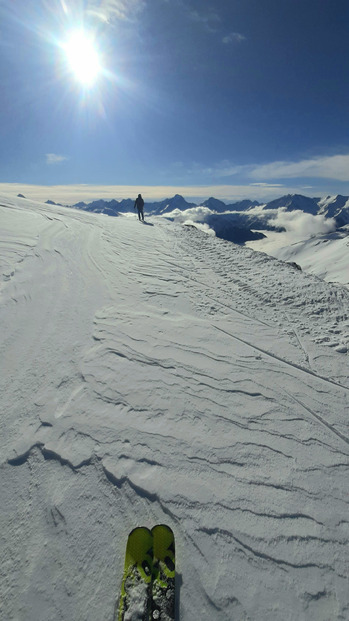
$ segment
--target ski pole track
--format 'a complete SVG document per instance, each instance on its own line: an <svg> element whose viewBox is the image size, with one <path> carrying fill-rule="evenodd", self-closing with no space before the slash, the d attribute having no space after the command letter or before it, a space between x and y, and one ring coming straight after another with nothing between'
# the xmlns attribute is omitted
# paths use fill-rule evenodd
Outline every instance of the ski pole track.
<svg viewBox="0 0 349 621"><path fill-rule="evenodd" d="M257 350L263 354L296 369L300 371L308 374L318 379L331 384L335 385L344 390L348 391L349 387L343 385L328 378L322 376L310 370L311 369L304 368L296 364L283 359L272 353L258 347L230 333L223 329L218 326L213 326L217 329L231 337L231 338L239 341L252 348Z"/></svg>
<svg viewBox="0 0 349 621"><path fill-rule="evenodd" d="M323 425L327 427L331 432L335 434L345 442L349 445L349 438L337 430L329 423L322 417L315 412L310 408L306 406L298 399L294 396L288 395L296 401L299 405L303 406L304 410L305 410L315 418Z"/></svg>

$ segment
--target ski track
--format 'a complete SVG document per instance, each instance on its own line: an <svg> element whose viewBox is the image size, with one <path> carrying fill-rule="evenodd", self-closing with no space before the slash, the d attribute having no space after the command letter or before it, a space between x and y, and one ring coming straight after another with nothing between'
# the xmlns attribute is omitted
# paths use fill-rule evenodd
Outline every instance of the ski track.
<svg viewBox="0 0 349 621"><path fill-rule="evenodd" d="M21 621L72 619L79 621L112 620L120 587L127 534L134 526L168 522L176 534L178 578L177 620L257 621L344 621L349 618L348 577L348 384L347 362L349 293L346 289L299 272L277 260L155 217L144 227L131 217L109 218L23 200L1 200L0 210L4 225L1 246L1 393L4 397L1 418L1 546L2 556L0 597L5 618Z"/></svg>

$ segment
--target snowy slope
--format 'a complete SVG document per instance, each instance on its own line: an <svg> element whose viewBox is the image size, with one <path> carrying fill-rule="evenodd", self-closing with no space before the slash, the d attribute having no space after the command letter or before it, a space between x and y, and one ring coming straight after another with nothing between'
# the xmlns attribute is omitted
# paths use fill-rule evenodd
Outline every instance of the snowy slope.
<svg viewBox="0 0 349 621"><path fill-rule="evenodd" d="M133 217L115 218L0 196L1 238L0 330L2 411L0 420L1 472L0 482L1 532L0 598L3 619L22 621L112 621L118 598L127 533L137 525L171 524L176 534L178 579L177 619L208 621L324 621L349 619L348 572L348 398L349 290L307 275L273 258L156 217L144 226Z"/></svg>
<svg viewBox="0 0 349 621"><path fill-rule="evenodd" d="M336 231L319 234L304 238L300 235L277 233L266 231L266 238L261 241L248 242L249 247L259 251L264 251L273 256L284 261L295 262L305 271L329 282L337 283L349 287L349 225L340 228Z"/></svg>
<svg viewBox="0 0 349 621"><path fill-rule="evenodd" d="M280 249L273 254L283 260L294 261L301 265L304 270L328 281L340 283L349 287L349 225L339 229L335 232L316 236L310 239L305 240Z"/></svg>
<svg viewBox="0 0 349 621"><path fill-rule="evenodd" d="M319 213L324 215L328 218L335 218L338 226L340 227L349 224L349 197L340 195L336 195L334 196L328 196L323 198L318 202L319 208Z"/></svg>

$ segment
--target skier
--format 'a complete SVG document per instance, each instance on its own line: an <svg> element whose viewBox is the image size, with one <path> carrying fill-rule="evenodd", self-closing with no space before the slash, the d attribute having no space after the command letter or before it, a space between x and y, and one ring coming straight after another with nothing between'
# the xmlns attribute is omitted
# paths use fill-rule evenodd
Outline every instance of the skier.
<svg viewBox="0 0 349 621"><path fill-rule="evenodd" d="M135 210L137 206L138 214L138 219L144 222L144 210L143 212L144 205L144 201L140 193L138 196L134 204L134 208Z"/></svg>

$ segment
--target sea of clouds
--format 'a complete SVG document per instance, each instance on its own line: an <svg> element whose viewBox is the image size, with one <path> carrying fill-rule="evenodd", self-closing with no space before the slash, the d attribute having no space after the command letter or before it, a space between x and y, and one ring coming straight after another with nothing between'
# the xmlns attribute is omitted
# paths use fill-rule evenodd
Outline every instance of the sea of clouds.
<svg viewBox="0 0 349 621"><path fill-rule="evenodd" d="M333 232L336 228L336 221L332 218L327 218L323 215L311 215L300 210L288 211L284 206L277 209L266 209L261 205L244 212L229 211L217 214L208 208L203 206L194 207L183 211L177 209L165 215L174 221L189 226L193 226L207 234L215 236L218 229L234 227L247 228L263 232L267 236L267 240L258 243L268 245L268 236L275 243L276 237L279 245L286 245L318 235Z"/></svg>

